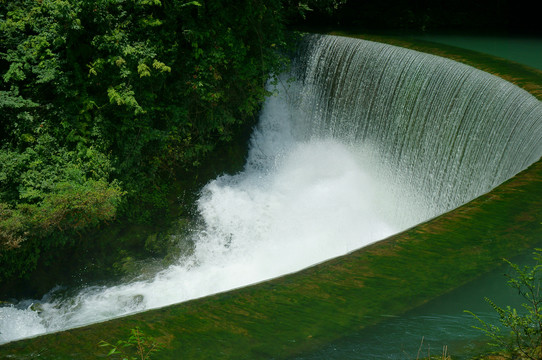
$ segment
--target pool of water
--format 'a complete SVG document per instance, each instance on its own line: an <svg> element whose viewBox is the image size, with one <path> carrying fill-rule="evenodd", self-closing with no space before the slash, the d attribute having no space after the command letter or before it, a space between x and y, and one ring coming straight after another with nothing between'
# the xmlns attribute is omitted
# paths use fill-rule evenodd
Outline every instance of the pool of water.
<svg viewBox="0 0 542 360"><path fill-rule="evenodd" d="M532 37L528 38L522 37L489 36L471 35L467 36L463 35L443 35L427 34L414 37L422 40L445 44L476 51L496 56L514 61L537 69L542 70L542 38Z"/></svg>
<svg viewBox="0 0 542 360"><path fill-rule="evenodd" d="M384 316L380 324L367 328L315 351L295 358L297 360L315 360L382 359L415 359L424 357L441 355L445 350L454 360L467 359L488 349L487 343L489 339L479 329L473 328L481 324L468 311L472 312L485 321L498 325L498 318L495 312L485 300L486 296L502 308L508 305L519 309L522 299L517 295L517 291L508 286L505 274L513 274L509 265L503 265L491 272L443 296L400 316L392 317ZM531 264L531 254L514 259L514 263Z"/></svg>

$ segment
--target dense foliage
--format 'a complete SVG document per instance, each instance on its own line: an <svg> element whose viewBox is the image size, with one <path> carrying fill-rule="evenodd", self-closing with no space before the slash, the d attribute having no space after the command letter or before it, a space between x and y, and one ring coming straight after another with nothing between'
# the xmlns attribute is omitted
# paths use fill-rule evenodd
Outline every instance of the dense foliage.
<svg viewBox="0 0 542 360"><path fill-rule="evenodd" d="M277 73L285 63L279 52L284 43L280 1L242 0L233 2L222 0L191 1L181 0L0 0L0 258L1 278L24 274L35 266L40 251L61 246L83 232L117 218L140 223L149 222L164 213L176 170L195 166L217 143L229 140L237 126L253 117L266 93L264 85L270 73Z"/></svg>

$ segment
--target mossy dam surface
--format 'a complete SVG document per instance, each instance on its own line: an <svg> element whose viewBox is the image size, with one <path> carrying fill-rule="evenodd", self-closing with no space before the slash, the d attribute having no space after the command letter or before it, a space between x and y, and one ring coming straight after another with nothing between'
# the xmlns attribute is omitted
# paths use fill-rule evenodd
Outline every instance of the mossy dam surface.
<svg viewBox="0 0 542 360"><path fill-rule="evenodd" d="M300 45L292 70L263 108L259 126L255 129L245 170L238 175L221 177L206 187L198 204L204 225L194 240L194 252L171 269L137 284L138 290L125 296L135 300L125 305L136 314L120 317L124 310L111 310L106 321L0 345L1 359L93 359L106 357L107 350L96 345L102 340L112 342L125 338L135 326L166 345L153 359L290 359L381 321L383 315L397 315L434 299L494 268L499 262L542 243L542 72L518 64L456 48L382 37L367 37L367 41L339 36L311 35ZM107 293L125 291L130 284L106 289L90 290L61 303L43 304L42 327L51 332L59 312L71 320L84 316L78 311ZM190 292L189 281L158 282L180 273L192 274L199 271L191 281L208 284L208 289ZM164 306L159 302L171 292L188 293L173 301L182 303ZM101 321L103 316L90 306L88 311ZM239 263L253 266L238 268Z"/></svg>

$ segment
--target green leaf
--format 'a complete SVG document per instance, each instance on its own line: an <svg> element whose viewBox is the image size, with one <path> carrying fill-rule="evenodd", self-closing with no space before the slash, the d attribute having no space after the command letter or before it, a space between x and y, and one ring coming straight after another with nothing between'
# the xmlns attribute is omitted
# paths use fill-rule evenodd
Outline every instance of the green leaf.
<svg viewBox="0 0 542 360"><path fill-rule="evenodd" d="M142 63L140 63L137 68L140 78L144 77L148 77L151 75L150 70L150 69L146 64Z"/></svg>
<svg viewBox="0 0 542 360"><path fill-rule="evenodd" d="M200 7L202 6L200 2L196 1L191 1L180 5L180 7L192 6L196 6Z"/></svg>

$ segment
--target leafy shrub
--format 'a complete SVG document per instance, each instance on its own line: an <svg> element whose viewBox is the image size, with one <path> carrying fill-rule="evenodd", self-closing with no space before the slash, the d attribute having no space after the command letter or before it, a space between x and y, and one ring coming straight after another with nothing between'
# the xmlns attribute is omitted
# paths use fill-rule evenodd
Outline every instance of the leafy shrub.
<svg viewBox="0 0 542 360"><path fill-rule="evenodd" d="M498 326L487 322L470 312L480 322L481 326L477 327L491 339L490 345L496 347L502 356L512 359L526 359L537 360L542 359L542 296L540 289L542 278L542 249L537 249L533 256L537 263L533 266L527 266L521 267L506 260L516 274L514 277L509 276L508 285L517 290L519 295L525 300L520 311L508 306L504 308L497 305L487 297L486 300L497 313L501 324L505 330Z"/></svg>
<svg viewBox="0 0 542 360"><path fill-rule="evenodd" d="M59 147L50 135L42 135L22 152L7 150L0 150L0 161L3 165L0 169L0 248L7 249L20 246L21 242L28 237L42 238L54 231L79 231L98 225L101 221L113 220L118 205L121 200L123 193L117 181L107 181L112 169L109 159L104 155L89 148L85 154L80 155Z"/></svg>
<svg viewBox="0 0 542 360"><path fill-rule="evenodd" d="M127 340L118 340L114 345L105 341L100 341L99 346L109 348L110 349L107 355L109 357L119 358L127 360L147 360L151 359L153 353L161 351L164 347L162 343L158 342L153 338L148 336L138 327L131 329L131 334Z"/></svg>

